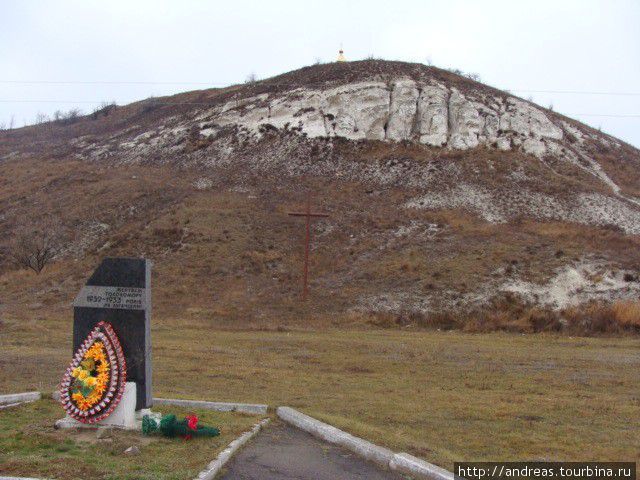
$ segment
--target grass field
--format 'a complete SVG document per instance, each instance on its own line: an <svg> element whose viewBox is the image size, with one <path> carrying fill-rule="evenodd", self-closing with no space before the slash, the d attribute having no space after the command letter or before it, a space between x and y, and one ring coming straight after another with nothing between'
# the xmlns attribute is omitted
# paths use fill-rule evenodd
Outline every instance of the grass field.
<svg viewBox="0 0 640 480"><path fill-rule="evenodd" d="M637 337L607 338L576 338L546 334L528 335L498 333L470 334L459 332L380 330L270 331L221 330L193 320L167 319L153 321L154 395L159 396L290 405L359 436L396 450L407 451L448 468L457 460L640 460L640 445L636 422L640 416L640 341ZM71 320L18 319L6 318L0 338L0 391L53 390L70 357Z"/></svg>
<svg viewBox="0 0 640 480"><path fill-rule="evenodd" d="M50 399L39 401L0 411L0 474L16 476L35 476L65 480L85 479L120 480L182 480L194 477L209 464L226 445L257 422L257 417L238 414L207 411L196 411L201 423L220 428L221 433L219 437L194 439L188 442L182 439L169 439L158 436L143 437L139 432L114 431L111 438L97 439L95 431L53 430L53 423L63 415L59 404ZM174 413L180 417L193 412L171 406L161 406L154 409L163 413ZM140 454L134 456L124 455L124 450L133 445L140 447Z"/></svg>

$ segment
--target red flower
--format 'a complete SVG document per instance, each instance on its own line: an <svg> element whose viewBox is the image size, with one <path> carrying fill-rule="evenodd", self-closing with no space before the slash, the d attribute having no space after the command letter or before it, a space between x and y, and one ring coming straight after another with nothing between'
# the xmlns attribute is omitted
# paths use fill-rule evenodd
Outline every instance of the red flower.
<svg viewBox="0 0 640 480"><path fill-rule="evenodd" d="M187 421L188 428L192 430L197 430L198 417L195 415L190 415L185 417Z"/></svg>

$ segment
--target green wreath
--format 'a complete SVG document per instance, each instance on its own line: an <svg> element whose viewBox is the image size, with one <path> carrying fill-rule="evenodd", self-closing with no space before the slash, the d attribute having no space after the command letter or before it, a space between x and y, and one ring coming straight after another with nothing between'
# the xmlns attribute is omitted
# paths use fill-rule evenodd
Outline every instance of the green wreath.
<svg viewBox="0 0 640 480"><path fill-rule="evenodd" d="M179 421L175 415L169 414L162 417L160 421L148 415L144 416L142 422L142 431L144 435L150 435L155 433L159 433L166 437L171 438L178 436L188 439L195 437L217 437L220 433L219 428L202 426L198 425L198 417L194 415L190 415Z"/></svg>

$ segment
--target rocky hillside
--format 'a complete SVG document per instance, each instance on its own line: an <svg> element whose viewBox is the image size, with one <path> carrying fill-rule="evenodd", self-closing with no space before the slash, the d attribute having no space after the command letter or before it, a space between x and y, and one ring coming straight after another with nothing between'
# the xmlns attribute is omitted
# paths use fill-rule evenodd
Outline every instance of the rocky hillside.
<svg viewBox="0 0 640 480"><path fill-rule="evenodd" d="M147 254L156 260L160 288L172 297L161 300L160 312L169 315L191 311L211 319L266 321L295 317L348 318L378 312L425 316L497 305L531 303L562 309L588 300L637 296L640 255L636 254L640 224L640 152L623 142L525 100L438 68L397 62L365 61L313 66L255 83L144 100L127 106L107 107L75 122L54 123L0 133L0 226L4 285L9 286L17 274L9 259L11 237L21 228L37 225L42 215L59 220L68 236L52 270L65 278L72 261L80 262L78 280L101 255ZM302 232L300 222L285 213L303 204L307 188L313 189L316 206L332 214L315 225L312 298L306 306L298 303ZM66 301L77 282L44 295L57 280L31 276L32 294L42 294L55 306ZM20 305L24 298L4 299L5 305Z"/></svg>

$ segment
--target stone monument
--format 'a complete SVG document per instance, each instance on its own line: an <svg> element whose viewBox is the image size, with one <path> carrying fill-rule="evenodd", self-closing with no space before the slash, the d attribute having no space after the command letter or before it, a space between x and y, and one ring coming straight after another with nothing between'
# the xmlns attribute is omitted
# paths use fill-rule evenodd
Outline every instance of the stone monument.
<svg viewBox="0 0 640 480"><path fill-rule="evenodd" d="M84 424L107 425L123 428L138 428L142 417L152 405L152 373L150 327L151 303L150 260L135 258L105 258L80 291L74 302L73 344L74 358L62 381L61 400L70 416L56 423L60 427L76 427ZM99 379L103 380L97 391L95 386Z"/></svg>

